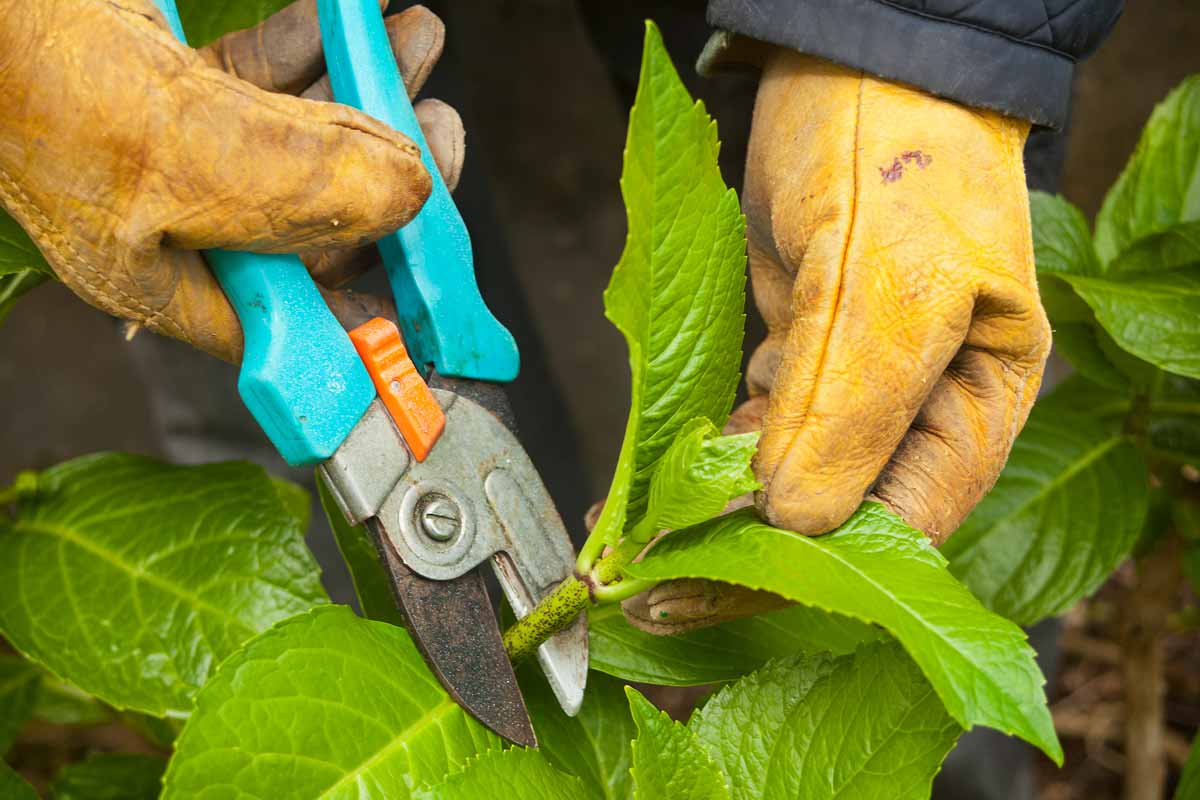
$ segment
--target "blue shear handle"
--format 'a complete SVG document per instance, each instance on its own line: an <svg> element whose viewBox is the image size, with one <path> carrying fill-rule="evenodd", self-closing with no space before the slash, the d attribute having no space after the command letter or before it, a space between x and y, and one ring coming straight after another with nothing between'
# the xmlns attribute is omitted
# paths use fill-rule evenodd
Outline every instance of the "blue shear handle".
<svg viewBox="0 0 1200 800"><path fill-rule="evenodd" d="M378 242L395 298L406 343L420 368L432 363L440 374L503 382L514 380L519 368L519 356L513 337L485 306L476 284L471 244L467 229L433 160L398 71L377 0L317 0L326 63L336 101L356 107L406 135L421 147L423 162L433 179L432 193L415 219L402 229Z"/></svg>
<svg viewBox="0 0 1200 800"><path fill-rule="evenodd" d="M245 344L238 386L241 398L283 458L292 466L313 465L331 456L364 413L376 394L371 379L344 330L333 316L298 256L269 255L213 250L204 254L241 321ZM179 40L187 42L173 0L155 0Z"/></svg>

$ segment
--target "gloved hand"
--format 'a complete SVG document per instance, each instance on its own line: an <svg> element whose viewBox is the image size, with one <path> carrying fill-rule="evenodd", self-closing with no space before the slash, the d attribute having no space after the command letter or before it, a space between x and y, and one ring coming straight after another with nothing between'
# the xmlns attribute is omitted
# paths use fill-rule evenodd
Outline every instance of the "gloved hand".
<svg viewBox="0 0 1200 800"><path fill-rule="evenodd" d="M305 252L316 277L333 286L363 257L351 250L400 227L417 213L431 188L414 142L356 110L330 103L314 0L300 0L251 30L234 33L199 51L178 44L151 0L83 0L34 3L0 0L0 163L0 202L32 236L61 280L88 303L231 361L240 360L242 330L232 309L197 249L224 248L265 252ZM387 19L389 35L410 94L419 89L441 53L444 31L437 17L419 6ZM459 172L463 149L462 122L448 105L426 100L417 109L438 165L452 182Z"/></svg>
<svg viewBox="0 0 1200 800"><path fill-rule="evenodd" d="M1050 344L1050 329L1038 298L1022 154L1029 123L964 106L791 51L774 48L764 61L749 148L743 205L747 215L751 280L769 335L753 356L746 378L752 399L733 414L732 430L763 429L754 471L763 486L755 502L771 524L814 536L839 526L866 499L877 499L940 545L994 483L1036 397ZM669 634L758 611L765 598L735 587L686 581L663 584L627 605L627 617L644 629Z"/></svg>

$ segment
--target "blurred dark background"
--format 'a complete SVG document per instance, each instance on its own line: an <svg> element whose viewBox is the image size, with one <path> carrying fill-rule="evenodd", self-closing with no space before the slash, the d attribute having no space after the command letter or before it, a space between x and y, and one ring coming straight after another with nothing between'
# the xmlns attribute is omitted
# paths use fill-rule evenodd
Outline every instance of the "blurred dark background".
<svg viewBox="0 0 1200 800"><path fill-rule="evenodd" d="M625 221L618 185L627 111L636 83L644 16L656 18L683 78L718 121L722 142L722 167L729 185L739 187L756 79L748 75L700 79L691 67L707 35L699 2L507 0L486 3L446 0L428 3L448 24L447 52L425 91L458 107L468 130L467 163L457 197L472 231L485 298L520 341L525 369L512 391L522 435L573 531L580 532L586 505L604 494L619 447L628 397L628 371L623 340L604 318L601 294L624 243ZM286 472L236 399L235 370L144 332L127 343L115 322L51 283L23 299L0 329L0 486L17 472L103 449L128 450L189 462L236 457L253 458L276 472ZM1072 121L1066 137L1040 137L1030 183L1051 190L1061 166L1058 190L1092 216L1124 164L1153 105L1187 74L1200 72L1200 4L1192 0L1131 1L1113 36L1078 72ZM1105 795L1105 774L1119 768L1085 753L1071 755L1066 770L1042 780L1041 796L1050 800ZM335 598L346 599L348 587L327 534L318 524L310 537ZM940 778L939 797L981 797ZM990 763L985 755L974 771L1007 771L1003 758ZM748 346L759 336L760 323L750 314Z"/></svg>

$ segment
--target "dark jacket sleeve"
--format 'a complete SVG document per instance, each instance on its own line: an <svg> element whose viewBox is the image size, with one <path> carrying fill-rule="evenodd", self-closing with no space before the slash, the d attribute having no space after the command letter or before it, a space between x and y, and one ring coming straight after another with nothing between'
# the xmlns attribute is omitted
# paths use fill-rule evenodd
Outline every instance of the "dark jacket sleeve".
<svg viewBox="0 0 1200 800"><path fill-rule="evenodd" d="M1123 9L1123 0L828 0L708 0L708 21L714 27L793 49L908 84L969 105L986 107L1048 127L1059 128L1066 122L1074 63L1089 54L1112 28Z"/></svg>

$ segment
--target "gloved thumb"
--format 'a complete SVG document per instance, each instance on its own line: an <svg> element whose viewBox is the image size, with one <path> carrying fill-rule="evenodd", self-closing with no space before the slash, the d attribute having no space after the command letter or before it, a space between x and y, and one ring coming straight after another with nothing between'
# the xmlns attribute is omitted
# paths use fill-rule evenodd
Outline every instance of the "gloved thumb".
<svg viewBox="0 0 1200 800"><path fill-rule="evenodd" d="M173 88L163 107L145 123L158 128L142 140L151 144L145 176L161 190L139 193L143 203L158 206L139 210L149 225L159 225L168 245L186 249L227 248L266 252L291 252L365 244L401 227L417 213L432 187L413 141L366 115L348 107L268 92L204 64L187 49L179 48L178 74L161 83Z"/></svg>

